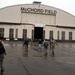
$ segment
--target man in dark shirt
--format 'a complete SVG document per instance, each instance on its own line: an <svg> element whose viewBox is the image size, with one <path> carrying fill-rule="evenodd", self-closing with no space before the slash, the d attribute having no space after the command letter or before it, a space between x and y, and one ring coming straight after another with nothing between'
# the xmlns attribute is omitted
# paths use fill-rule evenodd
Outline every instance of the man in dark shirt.
<svg viewBox="0 0 75 75"><path fill-rule="evenodd" d="M28 50L29 40L27 37L24 41L25 49L26 50Z"/></svg>

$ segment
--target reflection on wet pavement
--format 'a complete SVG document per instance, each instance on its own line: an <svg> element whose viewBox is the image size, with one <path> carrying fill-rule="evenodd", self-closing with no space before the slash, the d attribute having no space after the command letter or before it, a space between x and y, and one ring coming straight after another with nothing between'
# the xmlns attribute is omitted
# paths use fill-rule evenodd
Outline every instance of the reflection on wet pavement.
<svg viewBox="0 0 75 75"><path fill-rule="evenodd" d="M58 43L58 44L55 49L55 56L72 56L69 54L73 53L74 55L75 52L73 48L75 48L75 44L73 43ZM33 44L32 46L31 44L28 51L24 49L23 50L23 56L27 56L26 57L28 56L28 52L32 51L33 49L33 54L32 52L33 56L38 57L43 57L44 53L44 51L43 47L40 49L38 49L38 45ZM15 43L10 43L10 45L13 49L13 46L22 46L22 42L21 42L17 44L17 42ZM48 47L47 54L48 52L48 56L50 56L51 55L52 57L51 51Z"/></svg>
<svg viewBox="0 0 75 75"><path fill-rule="evenodd" d="M24 50L26 51L23 51L23 57L28 57L28 50Z"/></svg>
<svg viewBox="0 0 75 75"><path fill-rule="evenodd" d="M23 46L22 46L23 44L23 42L8 42L8 43L11 48L19 46L18 47L23 47L22 52L23 50L22 54L23 52L23 57L27 57L31 55L31 56L36 57L46 57L44 56L48 57L52 57L50 56L55 57L53 56L62 57L66 57L71 56L69 57L74 56L75 56L75 52L74 47L75 49L75 43L58 43L54 51L55 53L55 55L52 55L52 51L49 46L49 49L48 47L47 53L45 56L43 45L41 49L38 48L38 44L32 43L29 44L29 50L25 50Z"/></svg>
<svg viewBox="0 0 75 75"><path fill-rule="evenodd" d="M38 46L38 44L35 45L34 43L31 44L30 42L28 50L25 50L24 45L23 47L23 42L5 42L5 46L7 46L9 47L6 47L7 53L8 53L6 57L5 61L4 65L5 63L5 68L6 68L4 72L4 74L3 73L2 71L0 75L5 75L5 74L8 75L8 74L10 75L10 73L8 73L10 69L10 72L13 72L13 75L14 75L14 70L16 72L19 73L16 75L28 75L30 74L35 75L40 75L38 74L37 74L37 73L40 72L36 70L41 70L42 70L42 73L45 71L46 71L47 74L48 75L52 75L47 73L49 72L48 71L49 69L52 70L53 72L54 73L54 72L52 69L54 67L55 71L57 73L56 71L58 68L59 67L60 69L59 64L61 67L62 62L64 65L64 63L68 63L65 65L70 64L75 64L75 44L73 43L58 43L54 51L54 54L52 54L52 51L49 46L47 52L45 52L43 46L39 49ZM54 64L53 65L55 64L56 65L55 66L53 66L50 64ZM25 73L25 70L27 74L23 74L24 71ZM8 68L10 67L11 64L12 66L12 68ZM18 66L21 66L20 68L16 67ZM63 66L62 66L61 72L63 68L64 70ZM33 73L36 71L36 73L36 74L34 74ZM60 70L58 70L58 74L59 73ZM45 75L46 75L46 74L43 74L41 75ZM6 64L7 62L8 64L8 65ZM41 68L38 67L41 66ZM47 70L45 69L48 68ZM60 61L60 65L59 63ZM37 64L37 68L36 66ZM55 68L55 67L56 66L56 69ZM15 73L15 75L17 74ZM62 75L64 75L63 73ZM17 64L18 62L18 65ZM43 70L43 69L44 69L44 71ZM60 75L61 73L59 74ZM54 74L53 74L54 75L56 75ZM58 65L57 67L56 64L57 66Z"/></svg>

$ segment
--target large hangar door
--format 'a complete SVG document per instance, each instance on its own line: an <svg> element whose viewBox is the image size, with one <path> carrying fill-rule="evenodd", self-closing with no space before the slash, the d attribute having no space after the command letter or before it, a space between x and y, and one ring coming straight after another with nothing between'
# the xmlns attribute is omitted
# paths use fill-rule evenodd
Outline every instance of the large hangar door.
<svg viewBox="0 0 75 75"><path fill-rule="evenodd" d="M34 27L34 39L43 39L43 27Z"/></svg>

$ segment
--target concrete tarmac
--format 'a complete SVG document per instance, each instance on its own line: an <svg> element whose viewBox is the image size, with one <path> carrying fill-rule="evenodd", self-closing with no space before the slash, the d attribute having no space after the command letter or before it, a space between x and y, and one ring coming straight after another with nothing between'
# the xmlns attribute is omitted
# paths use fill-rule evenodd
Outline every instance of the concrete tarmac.
<svg viewBox="0 0 75 75"><path fill-rule="evenodd" d="M54 51L55 53L54 57L53 55L52 57L51 49L49 48L48 47L47 53L48 53L46 57L44 54L45 52L43 47L40 49L39 49L37 44L31 43L30 42L28 51L26 51L23 45L23 42L21 41L4 41L5 48L7 53L7 55L5 55L4 61L3 66L4 64L4 72L0 72L2 73L0 75L75 75L75 43L58 43Z"/></svg>

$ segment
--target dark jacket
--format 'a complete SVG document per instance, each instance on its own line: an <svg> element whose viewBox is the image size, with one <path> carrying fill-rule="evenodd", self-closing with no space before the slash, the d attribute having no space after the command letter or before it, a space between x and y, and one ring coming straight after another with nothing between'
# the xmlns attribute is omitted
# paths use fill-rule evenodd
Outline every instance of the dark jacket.
<svg viewBox="0 0 75 75"><path fill-rule="evenodd" d="M29 39L25 39L24 42L25 45L28 45L29 43Z"/></svg>
<svg viewBox="0 0 75 75"><path fill-rule="evenodd" d="M5 53L5 49L2 43L0 41L0 54L4 54Z"/></svg>
<svg viewBox="0 0 75 75"><path fill-rule="evenodd" d="M42 40L40 40L39 39L38 44L42 44Z"/></svg>

